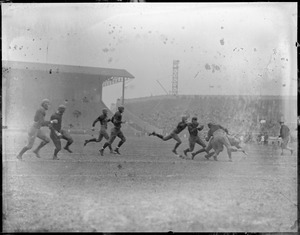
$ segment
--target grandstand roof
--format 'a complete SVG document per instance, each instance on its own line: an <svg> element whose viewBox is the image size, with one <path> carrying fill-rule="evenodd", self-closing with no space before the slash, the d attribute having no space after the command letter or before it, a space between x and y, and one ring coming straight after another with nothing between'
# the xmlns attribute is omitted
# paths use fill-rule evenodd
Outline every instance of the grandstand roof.
<svg viewBox="0 0 300 235"><path fill-rule="evenodd" d="M97 67L78 66L68 65L53 64L37 63L28 62L12 61L7 61L3 60L2 63L2 67L10 68L15 69L24 69L42 71L47 71L47 72L51 71L54 73L60 72L65 73L88 74L86 75L96 75L109 78L110 77L115 77L134 78L134 76L124 69L105 68Z"/></svg>

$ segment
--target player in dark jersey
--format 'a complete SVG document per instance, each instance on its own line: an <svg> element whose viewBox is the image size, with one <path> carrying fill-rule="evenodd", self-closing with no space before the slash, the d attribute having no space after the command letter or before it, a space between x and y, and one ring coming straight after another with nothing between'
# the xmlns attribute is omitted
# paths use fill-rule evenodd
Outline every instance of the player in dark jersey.
<svg viewBox="0 0 300 235"><path fill-rule="evenodd" d="M150 136L156 136L164 141L166 141L172 139L176 140L177 142L174 147L172 151L174 153L177 155L178 155L176 150L182 142L178 135L181 132L187 127L187 116L183 115L185 116L182 116L182 121L178 123L175 129L168 135L164 137L163 135L159 134L158 134L154 132L147 134Z"/></svg>
<svg viewBox="0 0 300 235"><path fill-rule="evenodd" d="M187 153L193 151L196 143L202 146L202 149L201 149L196 152L197 154L206 151L206 144L202 141L198 135L198 131L200 131L205 127L202 125L199 127L198 128L199 124L197 121L197 117L193 117L191 123L188 123L188 130L190 135L189 138L189 148L185 149L184 151L184 155L187 156ZM194 159L194 155L192 153L192 159Z"/></svg>
<svg viewBox="0 0 300 235"><path fill-rule="evenodd" d="M280 121L280 125L281 125L280 129L280 133L279 138L282 138L281 147L281 155L285 154L284 153L283 150L285 149L290 151L292 156L293 152L293 149L288 146L290 141L290 130L287 125L285 125L283 121Z"/></svg>
<svg viewBox="0 0 300 235"><path fill-rule="evenodd" d="M111 134L109 139L99 151L100 151L101 156L103 156L104 151L106 147L110 146L110 148L116 137L120 137L120 141L114 151L114 153L119 154L120 154L119 149L123 144L124 142L125 144L126 139L122 131L121 130L121 124L125 123L125 121L122 121L122 113L124 112L124 108L123 106L119 106L117 111L112 118L111 121L112 122L114 126L111 130Z"/></svg>
<svg viewBox="0 0 300 235"><path fill-rule="evenodd" d="M102 115L101 115L94 121L92 125L93 129L94 129L95 125L99 120L100 124L100 128L99 135L97 139L96 138L88 139L90 140L85 140L84 145L85 146L90 142L101 142L103 138L104 137L107 141L109 140L109 136L107 132L107 123L111 121L112 120L108 118L107 113L108 115L108 110L104 108L102 111ZM110 148L111 153L113 152L111 146L112 145L107 146Z"/></svg>
<svg viewBox="0 0 300 235"><path fill-rule="evenodd" d="M50 123L57 123L57 120L47 121L43 120L45 119L46 112L49 108L50 102L48 99L44 99L41 104L41 106L36 112L34 117L34 121L28 132L28 141L27 145L23 148L17 156L17 159L22 160L22 155L27 151L32 148L36 137L40 138L42 141L39 145L33 152L35 153L36 157L40 158L39 151L40 149L50 142L50 140L41 129L41 127L45 126L49 126Z"/></svg>
<svg viewBox="0 0 300 235"><path fill-rule="evenodd" d="M58 122L54 124L51 124L50 128L51 132L50 133L50 137L52 140L55 146L56 147L54 151L53 160L59 160L59 158L57 156L58 153L61 149L61 140L59 139L65 139L67 142L64 148L66 150L71 153L73 152L69 149L69 147L73 142L73 140L69 133L61 128L62 126L62 120L63 112L64 114L66 108L64 105L60 105L58 108L57 112L54 113L50 118L50 120L58 120Z"/></svg>

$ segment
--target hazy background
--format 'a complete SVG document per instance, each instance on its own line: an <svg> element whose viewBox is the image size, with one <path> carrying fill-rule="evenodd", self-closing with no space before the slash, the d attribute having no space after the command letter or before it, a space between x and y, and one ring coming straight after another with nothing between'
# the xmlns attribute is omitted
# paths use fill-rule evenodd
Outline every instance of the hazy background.
<svg viewBox="0 0 300 235"><path fill-rule="evenodd" d="M168 92L172 90L172 74L173 60L179 60L179 94L244 94L267 95L297 95L297 49L295 44L297 40L297 3L137 3L119 4L113 3L89 4L26 4L4 3L2 7L2 59L6 60L100 67L125 69L136 77L126 84L125 98L132 98L167 94L157 83L157 79ZM121 95L121 83L103 89L103 99L108 107Z"/></svg>

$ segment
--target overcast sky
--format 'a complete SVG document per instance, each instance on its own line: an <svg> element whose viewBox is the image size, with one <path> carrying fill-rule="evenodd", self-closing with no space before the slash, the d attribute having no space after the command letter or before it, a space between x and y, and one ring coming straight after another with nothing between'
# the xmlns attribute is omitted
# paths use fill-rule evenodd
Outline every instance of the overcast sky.
<svg viewBox="0 0 300 235"><path fill-rule="evenodd" d="M172 90L172 74L173 60L179 60L179 94L240 94L297 95L297 52L295 44L297 40L297 3L270 3L127 3L117 4L113 3L87 4L24 4L8 3L2 4L2 59L6 60L115 68L125 69L136 77L127 84L125 98L131 98L166 94L160 83L168 92ZM104 100L108 105L121 95L121 83L104 88Z"/></svg>

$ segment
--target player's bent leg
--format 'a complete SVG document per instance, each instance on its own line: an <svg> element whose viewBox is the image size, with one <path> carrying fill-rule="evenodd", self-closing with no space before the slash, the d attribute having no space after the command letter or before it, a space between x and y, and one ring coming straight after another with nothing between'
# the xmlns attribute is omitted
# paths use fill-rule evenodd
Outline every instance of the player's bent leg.
<svg viewBox="0 0 300 235"><path fill-rule="evenodd" d="M53 160L59 160L58 156L57 156L59 151L61 150L61 142L59 138L55 138L57 139L52 139L56 148L55 147L53 158Z"/></svg>
<svg viewBox="0 0 300 235"><path fill-rule="evenodd" d="M192 153L192 158L193 160L195 156L200 153L205 152L210 153L208 152L207 152L205 143L198 137L197 138L195 141L195 143L196 143L201 146L202 146L202 149L199 150L194 153Z"/></svg>
<svg viewBox="0 0 300 235"><path fill-rule="evenodd" d="M64 148L66 150L70 153L72 153L72 152L69 147L73 142L73 140L71 139L69 140L68 140Z"/></svg>
<svg viewBox="0 0 300 235"><path fill-rule="evenodd" d="M22 160L22 155L27 151L32 148L28 148L27 146L23 147L22 149L17 156L17 159Z"/></svg>
<svg viewBox="0 0 300 235"><path fill-rule="evenodd" d="M101 156L103 156L105 148L109 146L110 150L111 148L111 144L108 142L107 141L99 151Z"/></svg>
<svg viewBox="0 0 300 235"><path fill-rule="evenodd" d="M105 148L109 146L110 150L111 149L113 148L111 146L114 141L116 137L117 136L115 131L113 130L112 129L111 134L109 140L107 141L99 151L101 156L103 156Z"/></svg>
<svg viewBox="0 0 300 235"><path fill-rule="evenodd" d="M162 135L158 136L160 138L164 141L167 141L173 138L173 137L172 133L164 137ZM162 137L163 138L161 138L161 137Z"/></svg>
<svg viewBox="0 0 300 235"><path fill-rule="evenodd" d="M33 154L34 152L37 158L41 158L39 154L40 149L44 147L47 143L50 143L48 142L42 141L34 151L33 149Z"/></svg>
<svg viewBox="0 0 300 235"><path fill-rule="evenodd" d="M40 129L39 129L37 133L37 137L41 139L42 141L39 145L33 152L34 154L35 152L36 157L39 158L40 158L39 152L41 148L42 148L51 141L50 140Z"/></svg>
<svg viewBox="0 0 300 235"><path fill-rule="evenodd" d="M197 154L204 152L208 153L204 156L206 159L209 159L212 155L214 152L212 153L210 153L210 151L212 148L211 143L210 145L193 153L192 154L193 159Z"/></svg>
<svg viewBox="0 0 300 235"><path fill-rule="evenodd" d="M97 142L101 142L104 136L102 133L97 140Z"/></svg>
<svg viewBox="0 0 300 235"><path fill-rule="evenodd" d="M109 136L107 132L105 132L107 131L103 132L103 137L108 141L109 140ZM113 152L111 145L108 146L110 150L110 153L114 153Z"/></svg>
<svg viewBox="0 0 300 235"><path fill-rule="evenodd" d="M214 152L215 151L211 152L205 155L204 157L207 159L208 159L214 155L216 153Z"/></svg>
<svg viewBox="0 0 300 235"><path fill-rule="evenodd" d="M85 140L84 145L85 146L90 142L100 142L96 140L98 139L94 138L91 138L93 139Z"/></svg>
<svg viewBox="0 0 300 235"><path fill-rule="evenodd" d="M85 147L88 143L93 142L98 142L98 140L100 137L100 132L98 138L94 138L86 140L85 140L84 145Z"/></svg>
<svg viewBox="0 0 300 235"><path fill-rule="evenodd" d="M24 147L22 149L17 156L18 161L19 160L22 160L22 156L24 153L32 148L35 141L36 136L37 138L38 129L36 129L36 128L32 126L29 130L28 133L27 141L27 145Z"/></svg>
<svg viewBox="0 0 300 235"><path fill-rule="evenodd" d="M232 160L232 155L233 147L232 146L228 147L226 145L227 151L227 152L229 159L230 163Z"/></svg>
<svg viewBox="0 0 300 235"><path fill-rule="evenodd" d="M182 142L178 135L174 133L171 134L173 139L177 141L177 143L175 145L173 150L172 151L173 153L177 155L177 149L181 144Z"/></svg>
<svg viewBox="0 0 300 235"><path fill-rule="evenodd" d="M122 132L120 131L117 136L121 139L116 148L114 151L116 153L120 155L119 149L126 141L126 139Z"/></svg>
<svg viewBox="0 0 300 235"><path fill-rule="evenodd" d="M62 137L61 138L65 139L67 142L64 148L66 150L70 153L72 153L72 152L69 147L73 142L74 142L72 137L71 137L67 131L63 130L61 130Z"/></svg>
<svg viewBox="0 0 300 235"><path fill-rule="evenodd" d="M181 142L177 142L175 145L173 150L172 151L173 153L177 155L177 149L182 142L180 141Z"/></svg>
<svg viewBox="0 0 300 235"><path fill-rule="evenodd" d="M153 131L153 132L148 134L150 137L152 135L157 137L163 140L164 140L164 139L163 135L159 134L157 134L157 133Z"/></svg>
<svg viewBox="0 0 300 235"><path fill-rule="evenodd" d="M217 149L216 150L213 155L212 155L215 161L219 161L218 160L217 158L219 154L223 149L222 150L219 148Z"/></svg>
<svg viewBox="0 0 300 235"><path fill-rule="evenodd" d="M195 143L190 137L189 142L189 148L188 148L184 150L184 154L186 157L188 152L192 152L193 151L195 146Z"/></svg>

